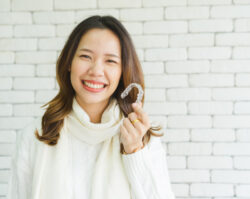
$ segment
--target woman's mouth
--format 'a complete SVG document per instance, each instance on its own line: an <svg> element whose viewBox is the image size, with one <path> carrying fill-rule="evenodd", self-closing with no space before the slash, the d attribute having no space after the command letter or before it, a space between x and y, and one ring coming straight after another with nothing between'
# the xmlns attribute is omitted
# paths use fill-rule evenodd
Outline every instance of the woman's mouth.
<svg viewBox="0 0 250 199"><path fill-rule="evenodd" d="M93 92L99 92L103 90L104 90L107 85L105 84L95 84L82 80L83 86L86 90Z"/></svg>

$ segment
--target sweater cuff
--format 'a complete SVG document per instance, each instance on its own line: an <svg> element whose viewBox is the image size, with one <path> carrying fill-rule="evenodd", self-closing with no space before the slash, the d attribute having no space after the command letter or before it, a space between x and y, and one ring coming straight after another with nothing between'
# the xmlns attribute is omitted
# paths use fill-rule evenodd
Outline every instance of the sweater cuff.
<svg viewBox="0 0 250 199"><path fill-rule="evenodd" d="M146 145L145 147L134 153L130 154L123 154L122 157L124 166L127 174L130 179L140 178L139 181L143 180L145 178L145 174L147 171L147 166L145 166L150 164L149 155L150 157L150 151L148 147L148 145Z"/></svg>

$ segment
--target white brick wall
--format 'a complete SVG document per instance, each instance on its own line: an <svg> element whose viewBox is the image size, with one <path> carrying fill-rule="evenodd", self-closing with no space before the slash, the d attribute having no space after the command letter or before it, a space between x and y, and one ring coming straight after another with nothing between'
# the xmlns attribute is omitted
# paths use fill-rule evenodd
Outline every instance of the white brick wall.
<svg viewBox="0 0 250 199"><path fill-rule="evenodd" d="M121 20L130 33L132 37L144 71L146 88L145 95L145 109L149 114L151 120L162 125L165 133L162 138L167 154L168 167L174 191L177 199L243 199L250 198L250 70L250 0L115 0L0 0L0 199L6 199L7 185L10 172L10 158L13 153L17 131L35 118L41 116L44 111L39 107L56 95L58 87L55 80L55 65L56 59L68 36L74 26L85 18L94 14L105 15L109 14Z"/></svg>

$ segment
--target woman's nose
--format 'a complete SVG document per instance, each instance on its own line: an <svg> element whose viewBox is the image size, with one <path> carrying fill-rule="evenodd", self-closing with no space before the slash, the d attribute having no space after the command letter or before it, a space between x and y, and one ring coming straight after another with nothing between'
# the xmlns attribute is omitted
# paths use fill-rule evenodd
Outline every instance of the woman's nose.
<svg viewBox="0 0 250 199"><path fill-rule="evenodd" d="M99 62L101 61L96 61L95 63L94 61L89 69L89 74L91 75L98 76L102 76L104 74L104 70L103 63Z"/></svg>

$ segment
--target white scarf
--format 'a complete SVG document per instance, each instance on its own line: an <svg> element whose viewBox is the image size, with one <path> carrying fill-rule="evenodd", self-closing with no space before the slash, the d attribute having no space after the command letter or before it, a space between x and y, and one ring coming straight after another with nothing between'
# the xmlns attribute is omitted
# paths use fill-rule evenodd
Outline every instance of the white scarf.
<svg viewBox="0 0 250 199"><path fill-rule="evenodd" d="M96 124L89 121L89 117L85 111L80 106L74 97L71 112L64 120L64 125L60 133L60 137L56 146L47 146L38 148L38 153L34 170L32 190L32 199L54 199L58 198L63 199L73 199L72 184L71 180L72 176L71 170L72 166L72 161L70 153L72 146L70 147L68 133L71 133L81 140L89 144L97 144L103 142L103 145L95 166L92 182L90 199L130 199L131 197L129 183L124 169L120 152L120 143L119 139L120 127L124 117L115 98L112 98L109 105L105 110L102 116L101 123Z"/></svg>

